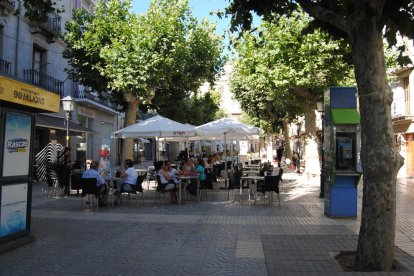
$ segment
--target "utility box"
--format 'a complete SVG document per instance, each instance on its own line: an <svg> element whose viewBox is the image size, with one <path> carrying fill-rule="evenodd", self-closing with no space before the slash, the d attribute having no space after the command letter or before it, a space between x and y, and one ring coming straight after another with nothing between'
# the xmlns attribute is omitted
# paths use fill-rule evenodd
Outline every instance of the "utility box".
<svg viewBox="0 0 414 276"><path fill-rule="evenodd" d="M352 87L331 87L324 95L325 114L324 119L324 168L325 190L324 213L330 217L357 217L357 185L361 176L360 151L360 117L357 109L356 100L356 89Z"/></svg>

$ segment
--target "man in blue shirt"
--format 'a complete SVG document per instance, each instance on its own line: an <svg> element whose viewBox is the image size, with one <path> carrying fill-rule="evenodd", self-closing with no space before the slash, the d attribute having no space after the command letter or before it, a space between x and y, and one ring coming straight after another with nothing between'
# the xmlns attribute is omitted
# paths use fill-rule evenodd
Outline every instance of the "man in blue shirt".
<svg viewBox="0 0 414 276"><path fill-rule="evenodd" d="M106 206L107 204L107 189L105 183L105 181L99 173L98 170L99 163L97 161L93 161L90 165L90 169L89 169L82 174L82 178L96 178L97 180L97 187L99 187L99 201L101 206Z"/></svg>

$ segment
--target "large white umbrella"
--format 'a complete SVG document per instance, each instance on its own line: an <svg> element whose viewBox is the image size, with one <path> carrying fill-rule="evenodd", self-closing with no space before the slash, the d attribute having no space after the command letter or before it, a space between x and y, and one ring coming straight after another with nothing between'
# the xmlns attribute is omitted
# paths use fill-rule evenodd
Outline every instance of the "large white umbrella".
<svg viewBox="0 0 414 276"><path fill-rule="evenodd" d="M258 135L264 133L260 128L242 123L228 118L222 118L199 126L195 128L198 136L190 139L209 140L224 140L226 146L226 140L249 140L258 139Z"/></svg>
<svg viewBox="0 0 414 276"><path fill-rule="evenodd" d="M196 136L195 127L191 125L183 124L161 116L157 115L148 119L129 126L114 132L111 137L117 138L121 138L154 137L158 144L158 138L170 138L171 140L175 140L188 139L188 137Z"/></svg>
<svg viewBox="0 0 414 276"><path fill-rule="evenodd" d="M161 116L157 115L148 119L129 126L114 132L112 136L116 138L120 138L155 137L171 137L169 138L190 137L195 136L195 127L190 125L183 124Z"/></svg>

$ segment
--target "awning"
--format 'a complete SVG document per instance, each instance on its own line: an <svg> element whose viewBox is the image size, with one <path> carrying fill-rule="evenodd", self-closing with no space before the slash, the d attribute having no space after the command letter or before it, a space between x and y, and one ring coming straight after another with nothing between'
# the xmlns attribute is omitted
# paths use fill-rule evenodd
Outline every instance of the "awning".
<svg viewBox="0 0 414 276"><path fill-rule="evenodd" d="M331 109L333 124L338 125L355 125L360 124L360 117L357 110L353 108L334 108L336 109Z"/></svg>
<svg viewBox="0 0 414 276"><path fill-rule="evenodd" d="M392 124L394 133L403 133L407 132L407 131L410 126L412 122L412 118L408 116L401 116L397 118L393 118Z"/></svg>
<svg viewBox="0 0 414 276"><path fill-rule="evenodd" d="M66 119L64 118L46 115L47 114L37 114L36 117L36 126L38 127L42 127L55 129L66 130ZM96 132L90 129L76 123L70 120L69 125L69 130L72 131L77 132L96 133Z"/></svg>

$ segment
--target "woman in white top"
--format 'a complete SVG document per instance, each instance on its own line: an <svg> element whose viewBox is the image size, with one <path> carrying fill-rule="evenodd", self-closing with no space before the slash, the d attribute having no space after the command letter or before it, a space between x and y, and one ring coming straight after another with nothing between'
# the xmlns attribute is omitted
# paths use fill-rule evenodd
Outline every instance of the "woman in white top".
<svg viewBox="0 0 414 276"><path fill-rule="evenodd" d="M158 161L156 169L157 170L157 174L160 178L161 183L163 190L168 191L173 190L176 186L173 180L168 173L165 166L164 161Z"/></svg>
<svg viewBox="0 0 414 276"><path fill-rule="evenodd" d="M119 194L122 190L123 191L127 192L132 191L133 188L130 186L135 186L137 182L138 174L135 169L134 169L132 160L126 158L124 166L124 170L122 172L120 177L121 177L120 181L118 181L117 186L118 192Z"/></svg>

